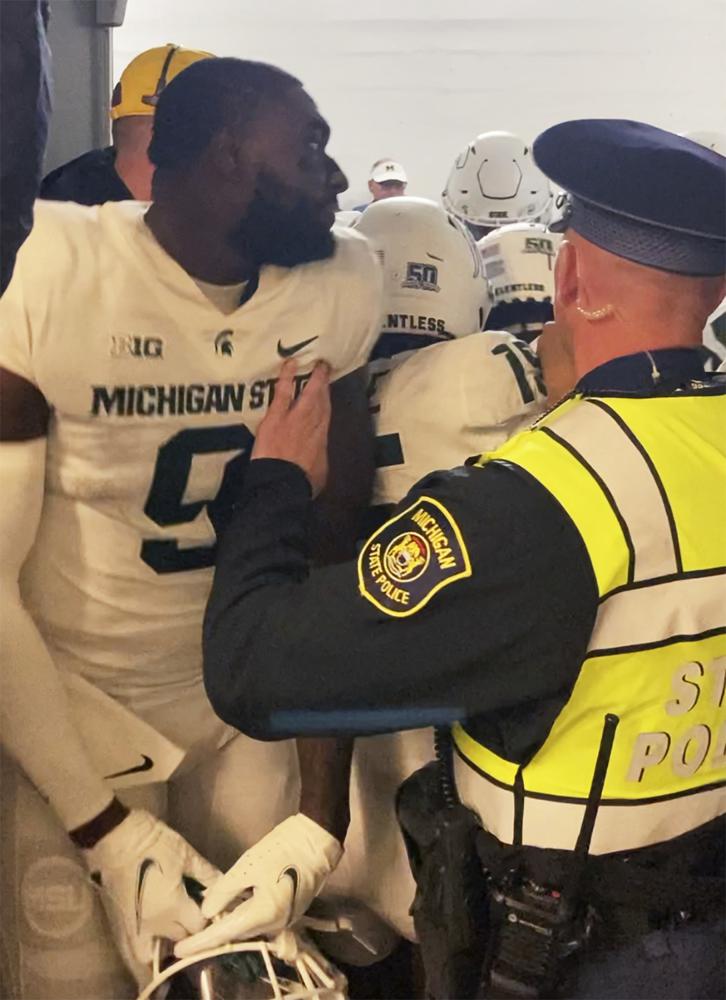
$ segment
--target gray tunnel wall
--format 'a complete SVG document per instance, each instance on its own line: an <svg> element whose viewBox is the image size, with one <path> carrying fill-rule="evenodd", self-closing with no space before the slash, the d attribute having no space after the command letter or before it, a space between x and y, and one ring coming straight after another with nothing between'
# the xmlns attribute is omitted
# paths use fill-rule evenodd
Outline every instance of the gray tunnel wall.
<svg viewBox="0 0 726 1000"><path fill-rule="evenodd" d="M53 110L45 161L46 172L92 148L107 145L110 137L110 122L108 116L112 76L111 27L122 24L126 5L125 0L52 0L49 39L53 61Z"/></svg>

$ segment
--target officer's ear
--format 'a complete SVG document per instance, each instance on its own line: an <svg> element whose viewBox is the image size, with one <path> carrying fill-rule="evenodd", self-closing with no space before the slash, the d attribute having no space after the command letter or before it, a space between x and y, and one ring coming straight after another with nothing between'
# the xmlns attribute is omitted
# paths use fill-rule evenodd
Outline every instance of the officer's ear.
<svg viewBox="0 0 726 1000"><path fill-rule="evenodd" d="M579 282L577 250L573 243L566 239L561 244L557 256L555 266L555 314L564 311L576 305L579 295Z"/></svg>

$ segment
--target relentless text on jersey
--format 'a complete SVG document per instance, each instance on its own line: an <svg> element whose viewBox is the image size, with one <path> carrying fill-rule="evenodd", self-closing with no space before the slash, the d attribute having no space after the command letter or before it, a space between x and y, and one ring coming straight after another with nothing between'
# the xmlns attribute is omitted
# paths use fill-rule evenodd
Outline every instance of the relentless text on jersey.
<svg viewBox="0 0 726 1000"><path fill-rule="evenodd" d="M433 333L446 334L446 329L445 320L439 318L420 315L389 313L387 319L384 331L420 331Z"/></svg>

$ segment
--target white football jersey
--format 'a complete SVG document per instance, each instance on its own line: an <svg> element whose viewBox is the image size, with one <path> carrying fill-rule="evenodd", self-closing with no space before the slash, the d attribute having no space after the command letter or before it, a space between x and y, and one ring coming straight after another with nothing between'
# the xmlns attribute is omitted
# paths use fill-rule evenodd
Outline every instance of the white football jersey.
<svg viewBox="0 0 726 1000"><path fill-rule="evenodd" d="M300 387L318 360L327 360L336 379L364 365L380 329L381 279L378 264L363 238L351 230L335 230L335 257L290 269L263 267L256 293L232 313L222 313L156 241L144 221L145 205L129 202L86 208L71 204L39 202L36 206L35 226L19 257L13 282L0 303L0 364L37 385L52 408L48 440L45 502L38 536L21 578L23 597L60 667L74 670L136 710L166 703L190 687L201 688L201 621L211 582L215 542L214 517L237 495L259 422L265 415L284 356L297 358Z"/></svg>
<svg viewBox="0 0 726 1000"><path fill-rule="evenodd" d="M508 333L487 331L420 349L371 366L370 399L377 437L377 467L373 499L373 505L397 503L429 471L459 466L470 456L495 449L514 433L530 424L545 407L545 390L536 357L531 349Z"/></svg>

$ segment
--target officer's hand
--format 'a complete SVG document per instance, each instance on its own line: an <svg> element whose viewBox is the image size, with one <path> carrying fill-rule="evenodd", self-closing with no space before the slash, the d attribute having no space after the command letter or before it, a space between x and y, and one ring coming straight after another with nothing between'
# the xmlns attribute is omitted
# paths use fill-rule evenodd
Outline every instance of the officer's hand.
<svg viewBox="0 0 726 1000"><path fill-rule="evenodd" d="M287 461L297 465L304 471L310 482L314 496L320 493L325 485L328 473L327 444L331 410L328 366L321 362L316 365L309 381L298 398L294 398L295 387L294 378L296 367L294 360L283 365L272 402L265 417L259 425L251 459L270 458Z"/></svg>
<svg viewBox="0 0 726 1000"><path fill-rule="evenodd" d="M545 323L542 333L537 341L537 352L542 368L542 372L548 394L548 405L554 405L573 389L577 380L571 333L562 321Z"/></svg>

